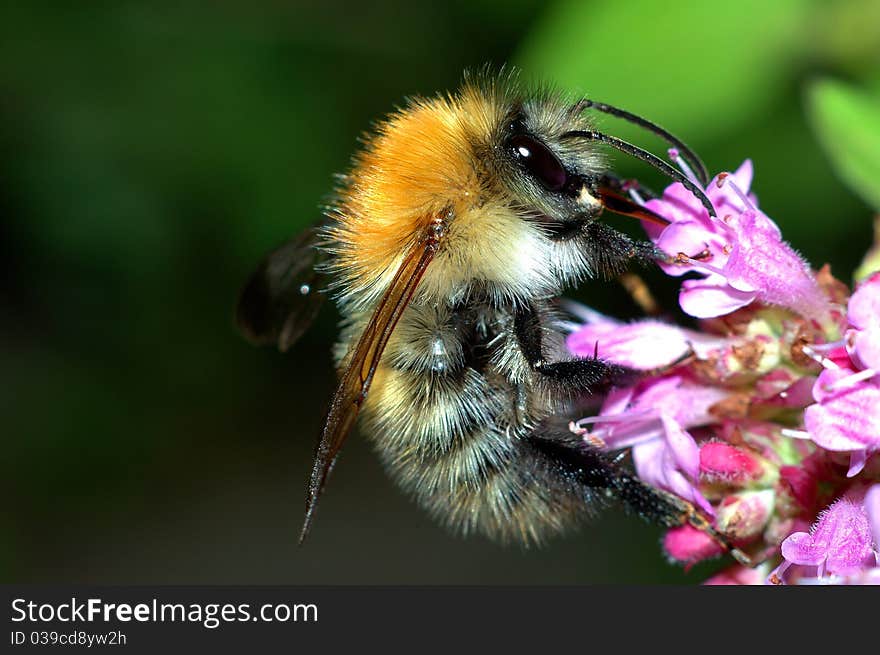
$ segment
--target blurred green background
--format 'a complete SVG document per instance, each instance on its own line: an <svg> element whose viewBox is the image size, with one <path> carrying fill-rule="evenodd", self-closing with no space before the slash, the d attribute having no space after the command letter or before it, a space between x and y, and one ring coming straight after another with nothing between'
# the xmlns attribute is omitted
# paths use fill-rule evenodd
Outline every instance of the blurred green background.
<svg viewBox="0 0 880 655"><path fill-rule="evenodd" d="M316 218L336 172L344 171L359 134L408 96L454 88L464 68L512 62L529 77L626 107L667 126L699 151L712 171L734 168L747 156L756 162L755 191L793 245L817 265L827 261L847 280L869 242L871 209L837 179L810 126L806 104L810 82L826 75L880 92L880 2L757 1L715 2L464 0L445 3L232 2L4 3L0 13L0 356L4 499L0 551L3 582L380 583L500 583L699 582L707 569L685 572L663 562L656 529L614 512L542 550L527 551L449 536L395 490L361 437L350 438L322 504L309 544L295 548L312 449L333 384L329 352L337 317L331 308L290 354L254 349L237 336L230 319L238 288L263 253ZM602 310L627 317L637 311L615 284L588 284L578 295ZM663 152L659 142L605 119L601 126ZM663 188L655 173L621 159L617 170ZM664 280L648 275L661 296L675 302Z"/></svg>

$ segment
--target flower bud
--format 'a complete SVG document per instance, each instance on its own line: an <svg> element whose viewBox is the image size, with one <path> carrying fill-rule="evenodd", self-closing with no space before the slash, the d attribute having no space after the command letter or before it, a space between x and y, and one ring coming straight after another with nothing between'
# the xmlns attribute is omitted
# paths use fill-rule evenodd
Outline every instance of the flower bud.
<svg viewBox="0 0 880 655"><path fill-rule="evenodd" d="M768 471L769 465L763 458L753 451L733 446L726 443L713 441L703 444L700 450L700 477L709 483L722 483L740 487L744 487L762 479Z"/></svg>
<svg viewBox="0 0 880 655"><path fill-rule="evenodd" d="M727 496L718 507L716 515L716 528L735 541L750 539L760 534L763 530L773 510L775 493L771 490L741 492Z"/></svg>
<svg viewBox="0 0 880 655"><path fill-rule="evenodd" d="M723 549L718 543L705 533L689 525L684 525L668 530L663 539L663 547L668 556L672 560L680 563L691 564L722 554Z"/></svg>

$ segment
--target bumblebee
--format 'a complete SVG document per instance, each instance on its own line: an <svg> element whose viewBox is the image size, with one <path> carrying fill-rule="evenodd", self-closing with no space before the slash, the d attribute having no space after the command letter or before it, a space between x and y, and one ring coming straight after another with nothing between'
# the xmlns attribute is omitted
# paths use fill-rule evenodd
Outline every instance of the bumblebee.
<svg viewBox="0 0 880 655"><path fill-rule="evenodd" d="M458 533L479 533L501 542L539 543L573 526L614 497L647 519L669 526L691 523L727 545L702 515L684 500L641 482L618 461L586 443L566 429L575 400L634 379L633 372L596 358L575 359L566 354L554 302L564 289L590 278L614 278L634 260L649 262L662 255L650 243L636 241L599 221L605 210L663 224L667 221L645 208L610 171L600 146L607 146L640 159L687 187L714 214L711 204L697 185L650 152L595 129L587 112L597 111L623 118L663 138L684 156L704 187L708 179L704 165L685 144L655 124L616 107L586 99L571 100L552 90L525 92L513 74L467 77L458 92L429 99L416 98L378 125L341 179L324 221L268 255L243 289L237 310L237 324L251 341L288 349L314 316L324 294L333 294L344 321L334 355L341 375L318 446L308 487L302 541L308 533L322 489L357 416L391 477L435 518Z"/></svg>

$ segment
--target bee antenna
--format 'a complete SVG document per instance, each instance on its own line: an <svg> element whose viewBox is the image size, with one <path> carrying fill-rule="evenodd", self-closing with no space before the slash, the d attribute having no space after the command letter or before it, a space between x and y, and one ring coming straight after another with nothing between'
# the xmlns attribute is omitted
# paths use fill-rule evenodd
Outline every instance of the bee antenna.
<svg viewBox="0 0 880 655"><path fill-rule="evenodd" d="M698 179L703 186L707 186L709 182L709 176L706 168L699 156L687 145L662 127L640 116L614 106L584 98L576 103L572 112L577 114L586 109L593 109L600 112L617 117L639 126L659 136L679 150L684 159L692 166Z"/></svg>
<svg viewBox="0 0 880 655"><path fill-rule="evenodd" d="M561 135L561 139L574 138L582 138L603 143L625 153L633 156L647 163L674 180L680 183L696 197L707 210L710 216L717 216L714 207L703 191L684 175L653 154L628 142L597 131L576 130L567 132Z"/></svg>

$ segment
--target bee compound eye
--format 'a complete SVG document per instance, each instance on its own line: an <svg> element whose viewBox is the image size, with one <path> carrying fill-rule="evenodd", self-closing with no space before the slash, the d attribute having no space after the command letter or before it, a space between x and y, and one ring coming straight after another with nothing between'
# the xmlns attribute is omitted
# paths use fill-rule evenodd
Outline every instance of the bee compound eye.
<svg viewBox="0 0 880 655"><path fill-rule="evenodd" d="M565 187L567 180L567 174L561 162L551 150L539 140L526 134L515 134L510 138L509 142L513 155L529 172L535 178L549 191L558 191Z"/></svg>

